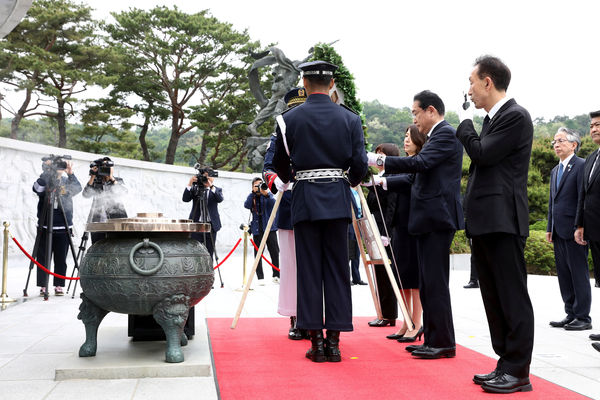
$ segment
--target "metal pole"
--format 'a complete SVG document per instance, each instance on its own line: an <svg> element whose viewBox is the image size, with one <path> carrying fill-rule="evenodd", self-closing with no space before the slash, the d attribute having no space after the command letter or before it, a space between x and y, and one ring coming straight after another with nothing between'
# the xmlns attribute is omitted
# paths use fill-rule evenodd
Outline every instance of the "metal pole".
<svg viewBox="0 0 600 400"><path fill-rule="evenodd" d="M11 224L7 221L3 221L4 228L3 255L3 266L2 285L2 289L1 298L0 302L4 304L5 303L15 302L16 300L9 297L6 292L7 290L7 279L8 257L8 239L9 235L8 226Z"/></svg>
<svg viewBox="0 0 600 400"><path fill-rule="evenodd" d="M248 225L244 225L243 232L243 278L242 287L245 287L247 280L246 271L247 261L248 239Z"/></svg>

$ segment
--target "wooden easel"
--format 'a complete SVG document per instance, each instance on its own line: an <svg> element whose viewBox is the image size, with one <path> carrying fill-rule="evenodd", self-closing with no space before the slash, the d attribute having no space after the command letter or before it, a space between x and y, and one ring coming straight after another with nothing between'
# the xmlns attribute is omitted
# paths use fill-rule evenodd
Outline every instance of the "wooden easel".
<svg viewBox="0 0 600 400"><path fill-rule="evenodd" d="M370 287L378 319L382 319L381 307L377 293L376 286L369 267L374 268L375 264L383 265L386 271L404 319L411 330L414 329L414 322L408 312L404 299L402 296L391 267L389 258L381 240L381 236L376 223L371 213L361 188L357 189L361 203L363 218L357 220L352 209L353 224L356 237L361 255L367 275L367 279ZM364 232L359 228L359 224L364 226ZM372 270L374 276L374 269Z"/></svg>

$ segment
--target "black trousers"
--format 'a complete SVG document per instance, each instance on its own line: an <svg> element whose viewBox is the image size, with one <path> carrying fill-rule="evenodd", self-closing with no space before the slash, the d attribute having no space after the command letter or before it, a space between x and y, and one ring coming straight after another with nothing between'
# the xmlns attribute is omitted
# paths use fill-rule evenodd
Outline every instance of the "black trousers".
<svg viewBox="0 0 600 400"><path fill-rule="evenodd" d="M565 312L569 318L576 318L587 322L591 322L590 311L592 298L587 257L588 259L588 247L577 244L573 238L567 239L561 239L555 231L553 235L555 262L558 278L559 286L564 305Z"/></svg>
<svg viewBox="0 0 600 400"><path fill-rule="evenodd" d="M208 252L211 256L212 260L214 252L214 247L216 243L217 238L217 234L211 226L211 232L193 233L192 232L191 237L197 240L205 246Z"/></svg>
<svg viewBox="0 0 600 400"><path fill-rule="evenodd" d="M437 348L455 347L455 338L449 288L449 259L450 247L455 231L449 230L447 231L438 231L420 235L416 235L419 270L419 281L420 297L423 308L424 345Z"/></svg>
<svg viewBox="0 0 600 400"><path fill-rule="evenodd" d="M470 261L471 265L470 266L470 277L469 282L477 282L478 280L478 275L476 266L474 264L473 256L471 256ZM468 243L472 254L472 239L468 239Z"/></svg>
<svg viewBox="0 0 600 400"><path fill-rule="evenodd" d="M593 264L593 270L594 278L597 283L600 283L600 241L589 241L588 239L588 242L592 256Z"/></svg>
<svg viewBox="0 0 600 400"><path fill-rule="evenodd" d="M54 264L54 268L51 268L49 260L46 260L46 252L47 230L43 229L35 259L41 264L49 270L57 274L65 276L67 269L67 265L66 261L69 245L68 231L62 230L55 230L52 235L52 249ZM49 280L49 274L38 267L37 270L37 286L42 287L47 287ZM53 282L54 286L65 287L65 279L61 278L53 277Z"/></svg>
<svg viewBox="0 0 600 400"><path fill-rule="evenodd" d="M355 235L354 229L351 223L348 230L348 243L350 263L351 275L352 283L358 284L362 280L360 276L359 268L360 260L360 254L357 241Z"/></svg>
<svg viewBox="0 0 600 400"><path fill-rule="evenodd" d="M272 264L279 268L279 249L276 231L270 231L267 237L266 246L269 252L271 259ZM264 279L264 275L262 267L262 257L259 261L256 271L257 279ZM259 234L257 235L253 235L253 240L258 248L259 247L264 235L265 234ZM279 277L281 272L269 266L272 271L272 277ZM254 255L256 258L257 251L254 247Z"/></svg>
<svg viewBox="0 0 600 400"><path fill-rule="evenodd" d="M524 255L525 237L506 233L492 233L473 237L473 256L478 270L480 287L489 327L493 349L499 357L497 364L498 370L520 378L528 376L533 347L534 333L534 314L527 288L527 275Z"/></svg>
<svg viewBox="0 0 600 400"><path fill-rule="evenodd" d="M390 280L384 265L378 264L374 266L378 295L381 308L382 316L385 319L394 320L398 318L398 303ZM397 283L399 282L396 269L392 261L391 265L390 265ZM386 246L387 255L389 260L394 260L391 256L390 246Z"/></svg>
<svg viewBox="0 0 600 400"><path fill-rule="evenodd" d="M297 328L316 330L323 328L338 331L352 331L352 307L350 283L350 274L348 266L348 244L347 237L348 219L335 219L333 220L309 221L300 222L294 225L297 265Z"/></svg>

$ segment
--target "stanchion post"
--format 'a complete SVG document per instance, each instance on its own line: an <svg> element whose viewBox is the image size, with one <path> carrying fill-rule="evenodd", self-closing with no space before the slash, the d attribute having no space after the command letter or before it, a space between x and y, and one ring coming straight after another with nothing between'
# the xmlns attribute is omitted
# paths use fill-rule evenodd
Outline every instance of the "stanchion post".
<svg viewBox="0 0 600 400"><path fill-rule="evenodd" d="M246 270L247 262L248 239L249 234L248 233L248 225L244 225L243 230L243 279L242 286L245 287L247 282Z"/></svg>
<svg viewBox="0 0 600 400"><path fill-rule="evenodd" d="M3 263L2 286L2 292L0 297L0 303L4 304L5 303L15 302L16 300L9 297L6 292L7 290L7 279L8 257L8 242L9 232L8 228L10 224L7 220L3 222L4 228L3 253Z"/></svg>

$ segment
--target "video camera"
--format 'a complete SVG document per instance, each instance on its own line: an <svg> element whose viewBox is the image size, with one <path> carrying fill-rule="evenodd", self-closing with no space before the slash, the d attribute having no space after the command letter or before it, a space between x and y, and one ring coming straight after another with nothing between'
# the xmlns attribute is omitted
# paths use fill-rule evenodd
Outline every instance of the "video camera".
<svg viewBox="0 0 600 400"><path fill-rule="evenodd" d="M211 168L202 166L198 163L193 166L197 171L196 178L197 176L197 181L193 183L191 190L192 196L198 197L203 192L205 188L204 184L208 182L208 177L218 177L218 171L216 171Z"/></svg>
<svg viewBox="0 0 600 400"><path fill-rule="evenodd" d="M90 175L95 175L100 177L105 176L110 176L111 171L111 167L114 167L114 163L109 157L105 157L92 161L90 164ZM93 167L97 167L97 172L92 169Z"/></svg>
<svg viewBox="0 0 600 400"><path fill-rule="evenodd" d="M70 160L73 158L69 155L57 155L51 154L40 159L43 161L42 168L44 172L56 171L61 170L65 170L67 167L67 162L64 160ZM47 161L52 161L48 164Z"/></svg>
<svg viewBox="0 0 600 400"><path fill-rule="evenodd" d="M208 167L201 166L198 162L193 167L197 170L197 174L198 182L201 182L203 184L208 182L208 177L218 177L218 171L216 171Z"/></svg>

